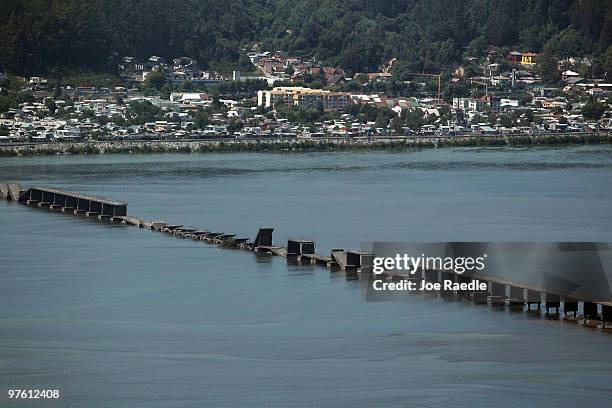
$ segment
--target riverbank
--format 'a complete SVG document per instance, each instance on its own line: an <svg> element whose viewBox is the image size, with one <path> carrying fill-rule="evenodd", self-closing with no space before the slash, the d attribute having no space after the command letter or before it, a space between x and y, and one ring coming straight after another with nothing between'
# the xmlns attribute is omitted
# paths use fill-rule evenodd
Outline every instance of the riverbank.
<svg viewBox="0 0 612 408"><path fill-rule="evenodd" d="M273 139L225 139L203 140L166 140L144 141L91 141L14 144L0 145L0 156L16 156L76 154L153 153L237 152L252 151L256 152L275 151L321 151L377 148L382 149L396 149L481 146L527 146L577 144L612 144L612 133L604 133L585 133L518 135L419 137L363 138Z"/></svg>

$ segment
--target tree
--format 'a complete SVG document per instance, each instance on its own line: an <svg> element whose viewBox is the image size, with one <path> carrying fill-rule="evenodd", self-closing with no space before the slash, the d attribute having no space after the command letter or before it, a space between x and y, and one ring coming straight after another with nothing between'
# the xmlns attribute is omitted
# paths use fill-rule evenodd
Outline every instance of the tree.
<svg viewBox="0 0 612 408"><path fill-rule="evenodd" d="M170 96L173 90L172 84L168 82L164 84L160 90L160 95L162 99L166 99L169 100L170 98Z"/></svg>
<svg viewBox="0 0 612 408"><path fill-rule="evenodd" d="M405 124L413 131L419 131L424 123L424 115L421 109L417 109L413 110L405 110L401 112L404 117Z"/></svg>
<svg viewBox="0 0 612 408"><path fill-rule="evenodd" d="M520 106L525 106L529 104L533 101L533 97L531 94L524 92L526 93L521 94L520 97L519 102Z"/></svg>
<svg viewBox="0 0 612 408"><path fill-rule="evenodd" d="M581 112L584 118L590 120L598 120L602 117L606 110L606 105L600 102L593 99L590 99L583 107Z"/></svg>
<svg viewBox="0 0 612 408"><path fill-rule="evenodd" d="M148 101L134 101L129 104L126 113L126 118L128 123L134 125L141 125L147 122L154 121L159 117L160 113L160 109L152 104Z"/></svg>
<svg viewBox="0 0 612 408"><path fill-rule="evenodd" d="M481 36L474 38L467 46L467 52L468 56L479 56L483 54L486 49L488 42L487 38L481 35Z"/></svg>
<svg viewBox="0 0 612 408"><path fill-rule="evenodd" d="M231 118L227 126L227 130L230 135L239 130L244 126L244 122L238 119L234 118Z"/></svg>
<svg viewBox="0 0 612 408"><path fill-rule="evenodd" d="M199 129L205 129L210 123L209 116L207 112L202 109L198 109L194 117L194 122L195 126Z"/></svg>
<svg viewBox="0 0 612 408"><path fill-rule="evenodd" d="M145 83L145 88L154 88L159 92L166 82L165 76L161 70L153 70L146 76Z"/></svg>
<svg viewBox="0 0 612 408"><path fill-rule="evenodd" d="M538 55L536 62L536 72L541 76L542 80L548 83L555 83L559 82L560 78L560 74L558 68L558 60L550 53L546 52Z"/></svg>
<svg viewBox="0 0 612 408"><path fill-rule="evenodd" d="M97 117L97 123L102 126L103 126L110 122L110 120L107 115L102 115Z"/></svg>
<svg viewBox="0 0 612 408"><path fill-rule="evenodd" d="M54 115L56 111L56 106L55 101L51 98L47 98L45 101L45 105L46 107L49 111L51 115Z"/></svg>
<svg viewBox="0 0 612 408"><path fill-rule="evenodd" d="M224 105L220 100L218 92L217 94L216 92L213 96L211 105L214 111L218 111L222 109L224 106Z"/></svg>
<svg viewBox="0 0 612 408"><path fill-rule="evenodd" d="M397 117L394 117L392 120L392 128L395 133L399 134L403 134L403 124L401 118Z"/></svg>
<svg viewBox="0 0 612 408"><path fill-rule="evenodd" d="M123 116L122 116L118 114L114 114L113 116L112 114L111 120L115 125L120 126L124 126L126 122Z"/></svg>
<svg viewBox="0 0 612 408"><path fill-rule="evenodd" d="M85 118L92 118L94 117L94 113L92 109L86 108L81 113L84 119Z"/></svg>
<svg viewBox="0 0 612 408"><path fill-rule="evenodd" d="M379 110L377 114L375 123L374 127L379 128L386 128L389 122L389 120L386 116L382 110Z"/></svg>
<svg viewBox="0 0 612 408"><path fill-rule="evenodd" d="M193 82L190 80L184 80L180 85L180 89L183 91L187 92L191 92L193 89Z"/></svg>
<svg viewBox="0 0 612 408"><path fill-rule="evenodd" d="M261 42L261 50L285 50L296 56L312 55L327 66L341 65L349 75L359 72L374 72L393 57L398 59L392 70L399 77L404 72L421 72L430 68L434 70L462 62L461 49L469 55L485 56L490 46L540 51L545 43L554 42L561 52L579 55L604 52L612 37L610 2L605 0L486 0L457 1L453 0L410 0L362 1L352 0L302 1L298 0L229 2L188 0L175 1L170 8L167 0L148 0L144 8L142 0L90 0L86 1L58 0L51 2L28 0L4 0L0 5L3 24L0 30L0 71L18 72L27 75L61 75L66 72L112 72L117 69L118 55L132 55L140 59L154 54L168 57L187 56L199 61L201 68L229 72L234 68L246 72L254 69L243 48L248 42Z"/></svg>
<svg viewBox="0 0 612 408"><path fill-rule="evenodd" d="M515 126L515 119L509 115L505 114L503 114L499 116L499 123L502 127L506 127L507 128Z"/></svg>

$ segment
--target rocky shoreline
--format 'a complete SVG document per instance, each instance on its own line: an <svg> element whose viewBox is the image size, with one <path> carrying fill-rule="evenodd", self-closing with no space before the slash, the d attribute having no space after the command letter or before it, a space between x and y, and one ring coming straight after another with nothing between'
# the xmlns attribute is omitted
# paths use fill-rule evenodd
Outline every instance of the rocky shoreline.
<svg viewBox="0 0 612 408"><path fill-rule="evenodd" d="M584 144L612 144L612 133L603 132L601 133L582 133L519 135L417 137L369 138L273 139L247 139L183 140L145 141L99 141L36 143L0 145L0 156L65 155L77 154L154 153L238 152L326 151L360 149L396 149L487 146L534 146Z"/></svg>

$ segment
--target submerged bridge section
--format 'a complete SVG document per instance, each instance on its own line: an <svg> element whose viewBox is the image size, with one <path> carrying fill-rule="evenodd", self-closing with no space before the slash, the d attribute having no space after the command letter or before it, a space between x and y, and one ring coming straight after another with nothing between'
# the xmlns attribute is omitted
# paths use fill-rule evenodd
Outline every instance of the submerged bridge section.
<svg viewBox="0 0 612 408"><path fill-rule="evenodd" d="M260 228L255 238L252 242L245 238L238 238L235 234L210 231L178 224L168 224L163 221L147 221L127 214L127 203L106 198L50 188L33 187L23 190L18 183L0 183L0 198L18 202L27 206L95 217L113 222L136 226L172 235L179 238L196 240L219 245L225 248L238 248L255 252L265 253L295 260L299 263L307 263L347 271L347 279L349 273L362 275L359 279L367 280L372 278L373 254L368 252L339 249L331 249L329 256L315 254L315 241L299 239L289 239L286 246L274 246L272 237L274 228ZM466 297L474 303L504 307L516 311L523 311L525 306L529 309L535 305L539 310L542 303L547 311L553 307L557 316L562 302L566 321L583 321L585 326L605 328L606 322L612 322L612 303L591 301L577 297L569 297L565 294L551 292L525 283L492 276L481 276L476 278L488 284L486 290L467 292ZM458 282L467 282L470 277L438 270L426 270L420 275L416 275L413 279L437 282L448 279ZM386 272L382 275L388 279L403 279L404 275ZM441 297L450 297L465 298L457 293L439 291ZM582 318L577 315L581 310ZM567 315L573 312L573 317ZM582 307L578 307L581 300Z"/></svg>
<svg viewBox="0 0 612 408"><path fill-rule="evenodd" d="M40 207L47 207L53 210L60 210L63 212L71 212L75 214L84 214L88 216L96 216L99 218L107 218L127 216L127 203L96 196L77 193L54 189L46 188L33 187L22 192L19 196L18 201L23 204Z"/></svg>
<svg viewBox="0 0 612 408"><path fill-rule="evenodd" d="M18 183L0 183L0 198L2 198L11 201L18 201L19 197L22 192L21 187Z"/></svg>

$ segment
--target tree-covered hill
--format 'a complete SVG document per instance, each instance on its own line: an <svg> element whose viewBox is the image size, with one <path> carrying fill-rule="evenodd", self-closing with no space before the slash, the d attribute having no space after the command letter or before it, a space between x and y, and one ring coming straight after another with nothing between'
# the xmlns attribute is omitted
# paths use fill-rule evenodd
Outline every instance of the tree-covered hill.
<svg viewBox="0 0 612 408"><path fill-rule="evenodd" d="M374 71L381 63L394 57L409 70L439 70L465 56L482 54L490 44L500 47L516 47L528 51L541 51L545 48L560 57L579 56L592 53L604 54L612 42L612 8L607 0L399 0L393 1L359 0L280 0L272 19L272 25L265 31L264 44L266 48L278 48L297 53L314 51L317 57L332 64L338 64L353 71Z"/></svg>
<svg viewBox="0 0 612 408"><path fill-rule="evenodd" d="M113 53L143 57L158 55L169 58L187 55L196 58L205 68L207 64L238 63L240 56L240 45L247 40L252 40L262 24L263 13L253 11L265 8L265 1L247 0L218 1L214 0L3 0L0 4L0 70L4 68L17 73L46 73L65 68L104 71L113 66L108 57Z"/></svg>
<svg viewBox="0 0 612 408"><path fill-rule="evenodd" d="M392 58L397 58L396 71L440 70L458 63L466 56L483 54L489 45L535 51L547 50L561 57L593 54L602 56L601 70L612 61L612 8L607 0L239 0L5 0L0 3L0 69L20 74L51 74L65 70L109 71L114 65L109 56L113 53L143 57L158 55L170 58L184 55L194 57L205 67L246 67L249 63L241 49L249 42L260 41L264 49L281 49L300 55L312 55L327 64L340 65L349 72L373 71Z"/></svg>

